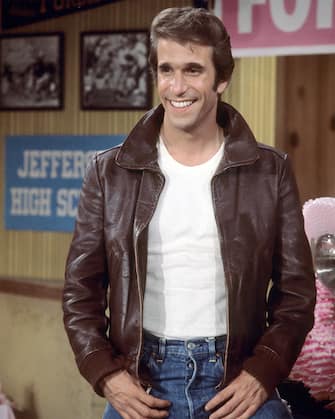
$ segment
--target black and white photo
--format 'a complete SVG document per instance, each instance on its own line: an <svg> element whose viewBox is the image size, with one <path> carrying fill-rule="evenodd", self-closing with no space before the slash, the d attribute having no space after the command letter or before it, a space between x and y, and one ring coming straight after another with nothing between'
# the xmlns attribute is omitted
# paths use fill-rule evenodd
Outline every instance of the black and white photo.
<svg viewBox="0 0 335 419"><path fill-rule="evenodd" d="M0 37L0 60L1 80L0 103L0 110L18 110L61 109L63 106L63 75L64 35L61 33L36 33L32 34L25 34L5 35Z"/></svg>
<svg viewBox="0 0 335 419"><path fill-rule="evenodd" d="M125 31L123 32L85 32L81 34L81 109L149 109L151 105L151 86L148 65L148 31Z"/></svg>

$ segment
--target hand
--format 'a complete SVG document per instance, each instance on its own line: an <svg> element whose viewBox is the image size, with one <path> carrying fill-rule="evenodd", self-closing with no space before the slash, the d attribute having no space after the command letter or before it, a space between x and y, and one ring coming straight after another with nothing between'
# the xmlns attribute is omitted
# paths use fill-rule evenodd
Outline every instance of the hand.
<svg viewBox="0 0 335 419"><path fill-rule="evenodd" d="M168 409L170 405L169 401L156 398L146 393L138 381L126 371L122 370L108 376L103 379L102 389L106 398L110 403L124 419L162 418L168 417Z"/></svg>
<svg viewBox="0 0 335 419"><path fill-rule="evenodd" d="M268 397L267 392L257 379L245 371L242 371L239 376L232 381L229 385L220 392L206 404L205 409L206 411L210 411L216 408L218 409L210 415L208 419L217 419L221 418L230 419L247 419L251 417L266 400ZM219 405L223 405L222 406L218 408Z"/></svg>

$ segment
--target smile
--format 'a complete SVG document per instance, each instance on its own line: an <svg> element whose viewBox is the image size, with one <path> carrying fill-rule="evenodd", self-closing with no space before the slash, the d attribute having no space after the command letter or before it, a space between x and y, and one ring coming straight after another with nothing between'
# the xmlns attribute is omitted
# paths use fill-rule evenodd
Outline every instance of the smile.
<svg viewBox="0 0 335 419"><path fill-rule="evenodd" d="M183 101L175 101L171 100L169 101L172 106L176 108L186 108L190 106L195 102L191 100Z"/></svg>

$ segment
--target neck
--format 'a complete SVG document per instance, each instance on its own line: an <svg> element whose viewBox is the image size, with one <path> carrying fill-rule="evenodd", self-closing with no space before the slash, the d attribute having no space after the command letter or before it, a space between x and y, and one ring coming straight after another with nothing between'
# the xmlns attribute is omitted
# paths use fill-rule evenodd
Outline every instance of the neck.
<svg viewBox="0 0 335 419"><path fill-rule="evenodd" d="M174 132L168 129L163 124L161 131L161 137L168 151L173 158L180 163L189 166L193 166L201 164L207 161L217 152L224 140L223 130L216 124L210 129L205 132L191 133L183 131Z"/></svg>

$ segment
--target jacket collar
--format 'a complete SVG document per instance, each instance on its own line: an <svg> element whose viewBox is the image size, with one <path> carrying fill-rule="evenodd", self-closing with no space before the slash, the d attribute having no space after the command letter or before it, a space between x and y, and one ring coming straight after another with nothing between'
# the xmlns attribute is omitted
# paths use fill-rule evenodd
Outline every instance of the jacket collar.
<svg viewBox="0 0 335 419"><path fill-rule="evenodd" d="M132 130L120 148L116 157L116 163L124 168L139 170L148 169L159 170L157 159L158 158L156 145L164 115L164 110L162 105L158 105L143 116ZM252 163L258 159L258 152L257 143L251 130L246 122L239 112L230 105L219 101L217 113L217 122L223 129L225 137L225 149L224 156L218 168L217 173L229 166L248 164Z"/></svg>

